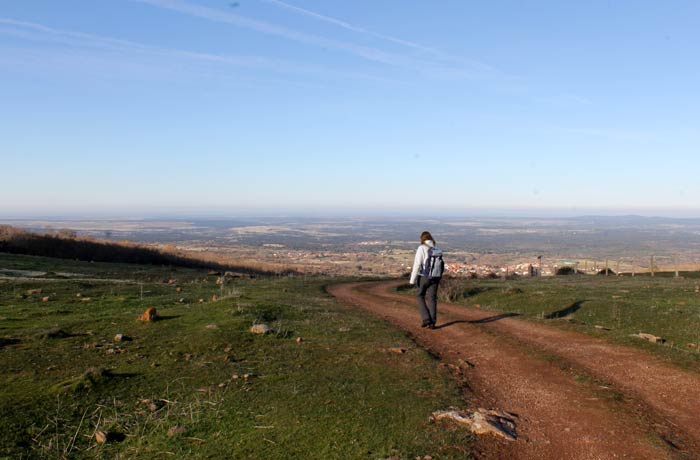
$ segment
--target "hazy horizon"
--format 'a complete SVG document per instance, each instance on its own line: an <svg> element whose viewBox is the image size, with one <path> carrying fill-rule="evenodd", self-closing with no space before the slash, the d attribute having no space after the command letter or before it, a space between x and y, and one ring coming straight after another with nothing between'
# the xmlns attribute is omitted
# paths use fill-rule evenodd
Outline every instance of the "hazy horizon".
<svg viewBox="0 0 700 460"><path fill-rule="evenodd" d="M534 208L514 209L495 208L491 209L426 209L422 211L412 210L389 209L313 210L303 209L215 210L201 209L152 211L148 210L124 211L71 211L37 212L28 211L16 213L0 211L0 224L7 221L17 221L46 220L50 221L71 220L178 220L199 219L204 220L227 219L266 219L292 218L301 219L345 218L354 219L370 218L374 219L391 218L412 219L455 219L464 218L543 219L601 217L619 218L628 217L681 219L700 219L700 209L597 209L593 208L575 209L538 209Z"/></svg>

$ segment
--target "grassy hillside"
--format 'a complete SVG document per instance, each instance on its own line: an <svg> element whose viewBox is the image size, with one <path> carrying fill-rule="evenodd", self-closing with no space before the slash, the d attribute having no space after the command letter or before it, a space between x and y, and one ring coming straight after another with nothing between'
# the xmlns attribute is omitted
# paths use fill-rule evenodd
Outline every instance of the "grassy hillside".
<svg viewBox="0 0 700 460"><path fill-rule="evenodd" d="M32 232L6 225L0 225L0 253L18 254L94 262L124 263L224 270L232 270L240 273L269 275L278 274L289 274L294 272L288 269L272 268L263 263L258 263L254 266L226 263L183 256L174 249L169 251L125 241L120 242L101 240L85 237L78 237L73 232L65 230L50 234Z"/></svg>
<svg viewBox="0 0 700 460"><path fill-rule="evenodd" d="M666 272L653 278L649 276L609 276L575 276L532 278L524 278L517 280L444 280L440 290L444 300L449 300L487 310L517 313L530 320L575 330L621 343L645 348L683 365L700 369L700 280L695 277L697 273L684 273L683 277L676 279ZM650 333L666 339L665 344L652 344L630 335L640 332ZM601 326L609 330L594 327Z"/></svg>
<svg viewBox="0 0 700 460"><path fill-rule="evenodd" d="M460 389L428 354L416 348L404 335L378 321L337 303L322 291L326 280L264 277L234 280L223 289L203 270L82 262L0 254L0 414L0 458L141 459L203 458L274 459L383 459L397 454L402 458L430 455L436 459L470 458L471 435L427 422L431 411L461 403ZM148 307L156 307L162 320L147 324L136 319ZM271 325L271 334L255 335L248 331L256 322ZM95 434L106 433L109 442L98 444ZM409 350L402 355L386 349L401 346ZM128 340L116 341L115 334L123 334Z"/></svg>

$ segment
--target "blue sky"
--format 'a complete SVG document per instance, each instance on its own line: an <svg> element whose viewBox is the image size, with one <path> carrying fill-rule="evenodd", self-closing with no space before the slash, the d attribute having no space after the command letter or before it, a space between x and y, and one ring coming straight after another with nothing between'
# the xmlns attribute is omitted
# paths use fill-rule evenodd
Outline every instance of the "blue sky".
<svg viewBox="0 0 700 460"><path fill-rule="evenodd" d="M439 210L614 210L647 213L698 213L700 150L700 3L696 1L472 1L208 0L0 0L0 215L112 212L399 212L424 214Z"/></svg>

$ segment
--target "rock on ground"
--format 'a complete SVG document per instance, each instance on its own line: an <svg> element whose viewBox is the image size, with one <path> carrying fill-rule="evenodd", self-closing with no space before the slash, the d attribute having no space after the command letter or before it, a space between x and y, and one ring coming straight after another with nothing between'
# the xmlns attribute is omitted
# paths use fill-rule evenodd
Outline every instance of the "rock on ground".
<svg viewBox="0 0 700 460"><path fill-rule="evenodd" d="M272 331L272 329L269 325L265 324L255 324L250 328L250 332L256 334L266 334Z"/></svg>
<svg viewBox="0 0 700 460"><path fill-rule="evenodd" d="M459 410L438 411L433 413L431 419L434 420L442 420L447 419L468 427L474 433L478 435L493 434L510 441L515 441L517 436L515 420L516 416L507 412L494 410L488 410L480 407L479 409L470 414Z"/></svg>
<svg viewBox="0 0 700 460"><path fill-rule="evenodd" d="M155 321L158 317L156 308L150 307L139 317L139 320L147 322Z"/></svg>
<svg viewBox="0 0 700 460"><path fill-rule="evenodd" d="M664 343L665 339L662 338L648 333L641 333L641 332L637 334L632 334L635 336L648 341L652 343Z"/></svg>
<svg viewBox="0 0 700 460"><path fill-rule="evenodd" d="M97 443L105 443L120 442L124 441L127 437L123 433L115 432L111 432L97 431L95 434L95 439Z"/></svg>

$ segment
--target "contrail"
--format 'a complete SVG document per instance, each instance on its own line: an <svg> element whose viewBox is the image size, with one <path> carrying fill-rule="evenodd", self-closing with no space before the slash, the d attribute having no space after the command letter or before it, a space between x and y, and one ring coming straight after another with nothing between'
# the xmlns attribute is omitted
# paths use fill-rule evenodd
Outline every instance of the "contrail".
<svg viewBox="0 0 700 460"><path fill-rule="evenodd" d="M324 15L320 13L299 7L280 0L260 0L260 1L274 5L327 23L332 24L347 30L403 46L426 54L437 61L454 64L461 66L466 66L484 72L498 72L491 65L471 59L457 58L435 48L429 47L415 42L376 32L344 21L336 18Z"/></svg>
<svg viewBox="0 0 700 460"><path fill-rule="evenodd" d="M261 0L262 2L273 4L286 9L335 25L348 30L367 35L384 40L405 46L414 49L438 55L442 54L437 50L417 43L372 31L346 22L335 18L331 17L309 10L278 0Z"/></svg>
<svg viewBox="0 0 700 460"><path fill-rule="evenodd" d="M330 39L310 34L268 22L258 20L181 0L132 0L132 1L150 5L159 8L169 10L215 22L225 23L233 26L266 34L297 42L324 48L330 48L344 51L364 59L384 64L403 67L420 67L422 63L408 57L383 51L379 49Z"/></svg>

